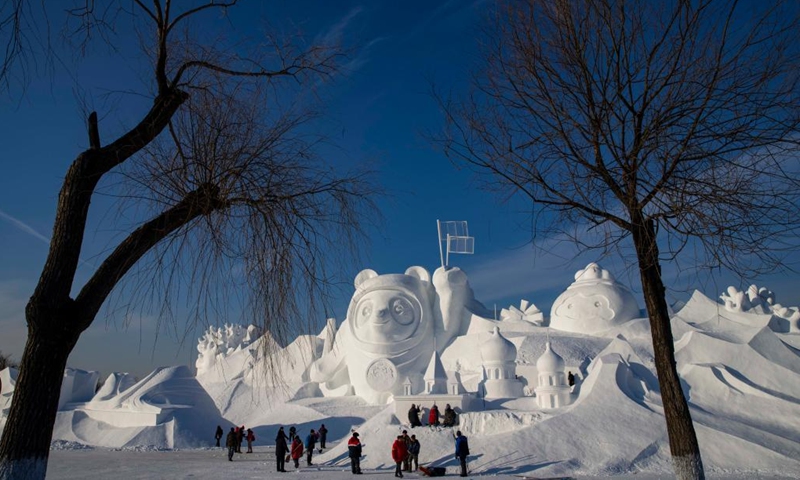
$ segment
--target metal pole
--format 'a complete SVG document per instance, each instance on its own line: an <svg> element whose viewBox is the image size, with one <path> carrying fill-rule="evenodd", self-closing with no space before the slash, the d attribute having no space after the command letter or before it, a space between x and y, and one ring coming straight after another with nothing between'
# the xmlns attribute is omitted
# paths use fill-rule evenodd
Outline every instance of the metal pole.
<svg viewBox="0 0 800 480"><path fill-rule="evenodd" d="M441 265L443 269L445 267L445 263L441 242L441 229L440 220L437 219L437 238L439 246L440 254Z"/></svg>
<svg viewBox="0 0 800 480"><path fill-rule="evenodd" d="M446 267L449 266L449 262L450 244L450 240L451 236L448 232L446 241L447 243L446 252L446 258L444 266Z"/></svg>

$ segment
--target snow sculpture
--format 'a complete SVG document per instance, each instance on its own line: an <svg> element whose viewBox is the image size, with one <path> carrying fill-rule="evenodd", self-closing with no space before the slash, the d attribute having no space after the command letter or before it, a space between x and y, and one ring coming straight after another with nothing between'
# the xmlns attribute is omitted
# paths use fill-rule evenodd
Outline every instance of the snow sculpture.
<svg viewBox="0 0 800 480"><path fill-rule="evenodd" d="M536 305L524 299L520 301L520 307L518 308L512 305L508 309L503 308L500 313L500 319L503 321L525 321L541 327L544 320L544 315Z"/></svg>
<svg viewBox="0 0 800 480"><path fill-rule="evenodd" d="M432 356L424 377L426 394L444 394L448 393L447 390L448 376L437 352L434 352Z"/></svg>
<svg viewBox="0 0 800 480"><path fill-rule="evenodd" d="M136 377L128 373L115 372L110 374L92 399L92 401L102 401L110 399L120 394L137 383Z"/></svg>
<svg viewBox="0 0 800 480"><path fill-rule="evenodd" d="M785 307L775 301L776 299L775 294L767 288L759 288L755 285L751 285L746 291L739 291L735 286L729 286L726 291L720 297L725 306L726 310L733 312L743 312L763 314L772 314L782 320L776 323L777 325L789 323L782 328L777 327L780 331L796 332L800 332L800 309L797 307Z"/></svg>
<svg viewBox="0 0 800 480"><path fill-rule="evenodd" d="M485 375L484 386L486 398L514 398L523 396L523 385L516 377L516 363L517 351L516 346L500 333L499 329L496 325L488 340L481 345L480 350Z"/></svg>
<svg viewBox="0 0 800 480"><path fill-rule="evenodd" d="M575 280L555 301L551 310L550 327L564 331L589 334L593 334L626 322L639 316L639 309L636 300L629 290L615 281L610 272L601 268L597 263L590 263L585 269L578 271L575 275Z"/></svg>
<svg viewBox="0 0 800 480"><path fill-rule="evenodd" d="M436 341L436 350L440 353L448 346L455 337L467 333L472 312L485 310L481 304L476 300L465 273L457 267L440 267L435 270L433 277L433 283L435 287L436 301L434 312L437 317L435 329Z"/></svg>
<svg viewBox="0 0 800 480"><path fill-rule="evenodd" d="M96 371L88 371L66 367L64 371L59 400L58 408L61 409L68 403L84 402L90 401L95 394L100 373Z"/></svg>
<svg viewBox="0 0 800 480"><path fill-rule="evenodd" d="M197 348L198 352L198 356L196 361L197 375L200 376L213 371L216 364L227 356L248 346L260 337L260 333L257 327L251 325L246 328L240 325L226 325L217 329L211 326L205 334L199 339Z"/></svg>
<svg viewBox="0 0 800 480"><path fill-rule="evenodd" d="M393 395L401 395L403 391L403 381L407 378L411 382L413 391L421 391L423 386L422 375L434 351L434 311L435 295L429 274L423 267L411 267L403 274L390 274L380 275L368 268L357 275L354 282L356 289L349 306L346 320L341 325L334 340L336 344L311 367L310 377L312 381L323 383L326 389L334 389L347 383L351 385L355 394L372 403L385 403Z"/></svg>
<svg viewBox="0 0 800 480"><path fill-rule="evenodd" d="M542 408L550 409L563 407L570 403L570 388L566 380L565 371L565 363L562 357L552 350L550 342L547 342L544 354L537 360L536 365L538 372L538 385L535 390L537 398L538 405Z"/></svg>

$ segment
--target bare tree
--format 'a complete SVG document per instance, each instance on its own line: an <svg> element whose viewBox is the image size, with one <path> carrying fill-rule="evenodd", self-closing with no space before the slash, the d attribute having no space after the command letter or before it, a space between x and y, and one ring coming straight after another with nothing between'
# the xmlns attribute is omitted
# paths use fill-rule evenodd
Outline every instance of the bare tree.
<svg viewBox="0 0 800 480"><path fill-rule="evenodd" d="M248 287L244 298L264 327L278 339L310 317L305 314L327 296L331 271L357 246L364 209L371 209L371 182L360 172L339 175L316 155L320 139L309 124L316 116L310 85L335 73L342 51L335 46L313 45L296 50L291 43L272 41L267 52L255 48L254 56L245 58L194 37L190 29L177 33L191 17L233 6L236 1L203 3L174 13L171 0L154 0L152 6L133 0L133 19L139 32L151 32L152 43L144 45L152 57L154 100L140 122L109 143L102 143L96 113L88 117L88 149L78 155L69 168L59 196L50 249L42 274L25 312L29 330L11 408L0 442L0 479L44 478L64 368L70 352L114 289L131 275L142 280L131 289L169 309L170 290L193 289L200 309L221 308L211 297L218 282L231 284L228 293ZM71 297L91 201L98 189L118 195L124 210L136 223L100 262L90 279ZM80 18L80 28L97 26L90 1L85 8L70 12Z"/></svg>
<svg viewBox="0 0 800 480"><path fill-rule="evenodd" d="M743 7L738 2L621 0L529 0L501 2L485 40L485 70L475 76L472 92L459 100L438 96L447 120L444 136L438 138L451 159L475 169L488 186L532 199L536 214L535 228L565 231L569 225L583 224L606 234L593 246L624 251L629 238L636 254L651 330L657 371L675 471L679 479L705 478L698 442L676 368L661 262L674 261L687 246L700 253L699 265L748 272L760 267L773 268L796 242L798 205L797 164L800 112L798 108L798 24L793 2L764 2Z"/></svg>

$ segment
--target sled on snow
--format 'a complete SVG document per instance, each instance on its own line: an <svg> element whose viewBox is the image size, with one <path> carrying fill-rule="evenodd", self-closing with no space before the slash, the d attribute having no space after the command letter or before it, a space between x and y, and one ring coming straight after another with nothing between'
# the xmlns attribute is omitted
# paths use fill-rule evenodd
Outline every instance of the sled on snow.
<svg viewBox="0 0 800 480"><path fill-rule="evenodd" d="M430 477L438 477L446 475L446 467L430 467L420 466L419 469L425 476Z"/></svg>

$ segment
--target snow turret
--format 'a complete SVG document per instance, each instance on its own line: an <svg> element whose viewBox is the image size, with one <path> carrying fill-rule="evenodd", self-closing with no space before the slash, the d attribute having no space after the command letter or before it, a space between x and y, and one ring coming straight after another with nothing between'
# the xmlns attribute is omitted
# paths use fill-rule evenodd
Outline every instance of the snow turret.
<svg viewBox="0 0 800 480"><path fill-rule="evenodd" d="M516 362L517 350L515 345L500 334L499 327L495 326L493 331L489 339L480 346L480 353L485 365L490 363L493 364L497 363L499 364L512 363Z"/></svg>
<svg viewBox="0 0 800 480"><path fill-rule="evenodd" d="M538 372L538 385L536 389L537 401L541 408L558 408L567 405L571 403L570 392L570 388L567 383L564 371L565 367L565 363L562 357L552 350L550 342L548 340L544 354L537 360L536 364Z"/></svg>
<svg viewBox="0 0 800 480"><path fill-rule="evenodd" d="M563 358L552 350L549 340L546 344L546 349L543 355L537 360L536 364L540 379L543 374L547 374L548 375L560 373L563 375L565 364Z"/></svg>
<svg viewBox="0 0 800 480"><path fill-rule="evenodd" d="M499 329L496 325L488 340L484 342L480 349L486 379L484 384L486 398L511 398L523 396L523 385L516 377L516 362L517 351L516 346L500 333Z"/></svg>

